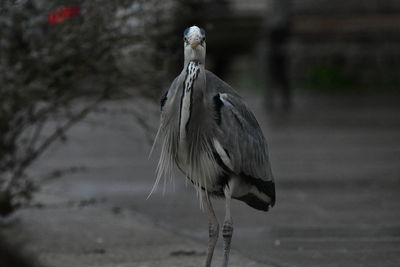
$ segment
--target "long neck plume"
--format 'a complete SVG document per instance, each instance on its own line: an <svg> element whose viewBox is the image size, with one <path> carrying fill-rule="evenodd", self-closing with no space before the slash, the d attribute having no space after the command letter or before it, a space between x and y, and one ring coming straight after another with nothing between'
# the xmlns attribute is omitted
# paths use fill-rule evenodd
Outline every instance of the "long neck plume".
<svg viewBox="0 0 400 267"><path fill-rule="evenodd" d="M190 61L186 67L185 76L182 87L182 93L180 103L179 124L180 134L180 138L186 138L186 134L191 117L192 110L193 104L193 90L195 85L198 81L199 76L201 69L201 65L199 61Z"/></svg>

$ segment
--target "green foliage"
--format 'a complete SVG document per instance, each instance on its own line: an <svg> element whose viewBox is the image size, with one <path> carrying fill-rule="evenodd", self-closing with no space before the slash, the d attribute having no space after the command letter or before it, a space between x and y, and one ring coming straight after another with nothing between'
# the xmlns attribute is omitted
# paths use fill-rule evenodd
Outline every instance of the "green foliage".
<svg viewBox="0 0 400 267"><path fill-rule="evenodd" d="M348 79L343 71L341 71L339 67L331 66L315 66L310 70L309 77L310 88L317 88L321 90L330 90L341 91L349 89L352 85L350 79Z"/></svg>
<svg viewBox="0 0 400 267"><path fill-rule="evenodd" d="M400 77L397 72L400 68L400 55L396 46L392 44L372 44L356 42L343 43L305 45L297 47L296 53L290 53L291 67L291 74L294 86L309 89L321 91L335 91L376 90L377 88L387 90L399 88L400 82Z"/></svg>

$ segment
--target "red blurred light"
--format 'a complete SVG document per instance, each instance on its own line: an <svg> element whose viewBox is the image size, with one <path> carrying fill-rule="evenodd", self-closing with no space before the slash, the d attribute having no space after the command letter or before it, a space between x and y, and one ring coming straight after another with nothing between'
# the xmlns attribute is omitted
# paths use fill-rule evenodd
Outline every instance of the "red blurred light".
<svg viewBox="0 0 400 267"><path fill-rule="evenodd" d="M52 25L53 24L60 23L64 22L65 19L71 18L80 15L80 7L78 6L66 6L68 7L63 7L59 9L54 12L51 12L48 16L48 24Z"/></svg>

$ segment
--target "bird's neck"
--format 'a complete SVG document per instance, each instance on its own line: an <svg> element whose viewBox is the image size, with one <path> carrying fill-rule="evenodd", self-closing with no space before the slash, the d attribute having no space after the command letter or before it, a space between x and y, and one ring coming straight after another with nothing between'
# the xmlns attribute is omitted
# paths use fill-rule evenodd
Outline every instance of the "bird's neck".
<svg viewBox="0 0 400 267"><path fill-rule="evenodd" d="M190 49L185 49L184 54L184 68L192 61L196 61L200 63L204 66L205 66L205 50L197 50L189 48Z"/></svg>
<svg viewBox="0 0 400 267"><path fill-rule="evenodd" d="M182 69L186 70L187 70L187 69L190 63L192 65L194 64L199 67L204 69L205 68L205 64L204 60L196 59L185 58L184 63L184 68Z"/></svg>
<svg viewBox="0 0 400 267"><path fill-rule="evenodd" d="M188 133L189 128L192 123L194 116L197 116L196 112L200 113L202 109L204 90L206 89L205 76L205 72L204 65L197 61L193 60L188 62L183 72L184 76L180 98L179 126L180 132L180 136L181 140L185 140Z"/></svg>
<svg viewBox="0 0 400 267"><path fill-rule="evenodd" d="M202 92L206 89L205 78L205 69L204 65L201 61L197 60L190 60L185 65L183 71L183 84L184 94L191 94L195 90L194 94L197 95Z"/></svg>

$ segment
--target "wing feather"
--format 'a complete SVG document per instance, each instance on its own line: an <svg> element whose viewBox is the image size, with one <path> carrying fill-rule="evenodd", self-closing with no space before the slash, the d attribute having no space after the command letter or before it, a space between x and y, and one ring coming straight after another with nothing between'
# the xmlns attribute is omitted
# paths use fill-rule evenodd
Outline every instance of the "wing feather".
<svg viewBox="0 0 400 267"><path fill-rule="evenodd" d="M213 101L212 101L216 113L215 117L216 125L216 131L215 135L218 141L229 156L233 170L236 174L245 177L250 177L267 181L273 181L273 177L269 160L267 143L260 127L255 117L235 90L209 71L207 79L207 86L211 94L214 90Z"/></svg>

